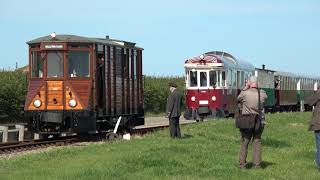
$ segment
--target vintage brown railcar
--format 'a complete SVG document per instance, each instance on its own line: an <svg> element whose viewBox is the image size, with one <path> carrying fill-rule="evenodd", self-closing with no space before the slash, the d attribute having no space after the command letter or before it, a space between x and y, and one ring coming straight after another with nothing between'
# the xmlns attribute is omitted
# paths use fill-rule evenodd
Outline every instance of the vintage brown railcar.
<svg viewBox="0 0 320 180"><path fill-rule="evenodd" d="M44 135L58 135L62 133L81 133L103 131L107 131L115 126L117 120L121 115L122 119L120 126L125 129L129 129L134 126L144 124L143 91L142 68L142 53L143 49L139 47L134 43L126 41L111 39L107 36L104 38L93 38L70 35L57 35L53 32L50 36L45 36L26 42L29 46L29 67L30 71L29 80L28 91L25 104L25 111L26 119L29 123L31 129Z"/></svg>

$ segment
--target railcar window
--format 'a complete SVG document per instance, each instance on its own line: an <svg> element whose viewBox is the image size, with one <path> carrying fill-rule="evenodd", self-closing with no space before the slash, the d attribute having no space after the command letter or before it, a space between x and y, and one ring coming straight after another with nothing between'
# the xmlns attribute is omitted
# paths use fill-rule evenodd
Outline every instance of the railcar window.
<svg viewBox="0 0 320 180"><path fill-rule="evenodd" d="M43 60L42 60L40 52L32 52L32 61L31 65L32 65L31 69L32 69L31 77L33 77L42 78L43 76Z"/></svg>
<svg viewBox="0 0 320 180"><path fill-rule="evenodd" d="M206 87L207 85L207 72L200 72L200 86L202 87Z"/></svg>
<svg viewBox="0 0 320 180"><path fill-rule="evenodd" d="M221 83L222 81L222 86L225 87L226 85L226 75L225 71L222 71L222 79Z"/></svg>
<svg viewBox="0 0 320 180"><path fill-rule="evenodd" d="M211 71L210 70L209 75L210 86L215 87L217 84L216 85L217 81L217 72L215 71Z"/></svg>
<svg viewBox="0 0 320 180"><path fill-rule="evenodd" d="M63 54L60 52L49 52L47 56L47 77L63 77Z"/></svg>
<svg viewBox="0 0 320 180"><path fill-rule="evenodd" d="M235 87L236 87L237 81L237 71L233 71L232 74L233 72L232 77L232 86Z"/></svg>
<svg viewBox="0 0 320 180"><path fill-rule="evenodd" d="M197 87L197 71L190 71L190 87Z"/></svg>
<svg viewBox="0 0 320 180"><path fill-rule="evenodd" d="M68 69L68 73L69 77L89 77L90 75L90 63L89 52L83 51L71 51L69 52Z"/></svg>
<svg viewBox="0 0 320 180"><path fill-rule="evenodd" d="M244 73L245 72L241 71L241 83L240 81L241 88L244 87L245 81Z"/></svg>
<svg viewBox="0 0 320 180"><path fill-rule="evenodd" d="M227 75L227 82L228 86L232 86L232 70L229 69Z"/></svg>

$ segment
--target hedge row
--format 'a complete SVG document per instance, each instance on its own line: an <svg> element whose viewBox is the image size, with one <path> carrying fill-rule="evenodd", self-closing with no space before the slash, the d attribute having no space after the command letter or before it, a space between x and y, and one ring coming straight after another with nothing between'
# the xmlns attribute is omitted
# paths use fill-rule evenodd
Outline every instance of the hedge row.
<svg viewBox="0 0 320 180"><path fill-rule="evenodd" d="M170 82L174 82L177 84L179 92L183 94L184 94L185 89L184 78L182 77L156 77L146 76L144 80L144 84L145 88L144 89L144 99L145 111L151 113L160 113L165 112L167 98L169 93L168 83ZM184 96L182 96L183 98L182 102L183 102L182 108L183 107L185 107L185 103Z"/></svg>
<svg viewBox="0 0 320 180"><path fill-rule="evenodd" d="M23 122L23 116L22 112L27 89L27 85L26 74L21 71L23 70L18 70L14 71L0 71L0 124L6 123L17 122ZM178 86L178 90L183 94L184 92L184 77L162 77L144 76L144 98L145 112L154 114L165 113L166 101L169 93L168 84L170 82L175 82ZM182 107L185 107L184 103L185 101L183 96L183 103Z"/></svg>
<svg viewBox="0 0 320 180"><path fill-rule="evenodd" d="M20 70L14 71L9 71L4 70L0 71L0 122L1 124L11 122L20 122L23 118L23 103L25 98L27 86L27 83L26 74L24 73Z"/></svg>

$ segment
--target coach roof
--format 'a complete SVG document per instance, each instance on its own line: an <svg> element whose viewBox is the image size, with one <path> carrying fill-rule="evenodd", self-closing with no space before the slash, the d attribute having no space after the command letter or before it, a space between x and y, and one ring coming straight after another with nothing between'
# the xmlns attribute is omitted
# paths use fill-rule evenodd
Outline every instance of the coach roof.
<svg viewBox="0 0 320 180"><path fill-rule="evenodd" d="M213 51L205 53L207 55L214 55L219 56L219 57L223 62L224 63L228 65L229 67L233 67L241 69L250 70L254 71L254 66L250 63L246 61L235 58L234 56L226 52L220 51Z"/></svg>
<svg viewBox="0 0 320 180"><path fill-rule="evenodd" d="M44 36L27 42L28 45L33 44L45 42L58 42L77 43L96 43L110 45L122 47L127 47L144 50L140 47L136 46L135 47L136 43L125 41L113 39L110 39L109 36L106 36L106 38L92 38L80 36L72 35L66 35L60 34L53 38L49 35L50 36Z"/></svg>

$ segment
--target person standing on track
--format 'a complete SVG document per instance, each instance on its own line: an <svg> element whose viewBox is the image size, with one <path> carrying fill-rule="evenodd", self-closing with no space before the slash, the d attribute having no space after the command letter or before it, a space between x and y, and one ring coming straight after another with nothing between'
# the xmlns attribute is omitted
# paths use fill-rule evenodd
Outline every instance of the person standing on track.
<svg viewBox="0 0 320 180"><path fill-rule="evenodd" d="M170 134L171 137L174 138L181 138L181 133L179 124L179 120L181 113L180 109L181 105L181 101L182 97L180 93L178 92L176 83L170 82L169 84L169 88L170 92L169 96L167 100L166 109L166 118L169 118Z"/></svg>

